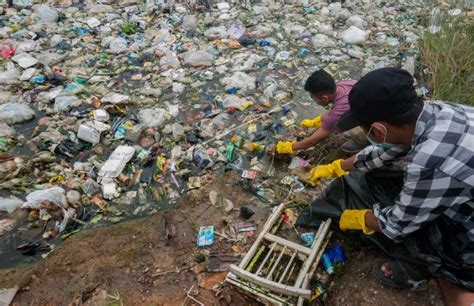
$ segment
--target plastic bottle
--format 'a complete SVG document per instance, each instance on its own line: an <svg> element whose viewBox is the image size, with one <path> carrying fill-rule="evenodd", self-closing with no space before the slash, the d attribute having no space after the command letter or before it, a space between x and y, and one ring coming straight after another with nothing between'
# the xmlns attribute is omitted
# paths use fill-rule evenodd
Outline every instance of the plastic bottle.
<svg viewBox="0 0 474 306"><path fill-rule="evenodd" d="M328 273L328 274L332 274L334 271L334 266L330 259L329 255L325 252L322 256L323 265L325 269Z"/></svg>
<svg viewBox="0 0 474 306"><path fill-rule="evenodd" d="M265 150L264 146L260 144L247 141L240 136L236 135L235 135L231 137L232 144L233 142L238 148L248 152L256 152L254 151L260 152Z"/></svg>

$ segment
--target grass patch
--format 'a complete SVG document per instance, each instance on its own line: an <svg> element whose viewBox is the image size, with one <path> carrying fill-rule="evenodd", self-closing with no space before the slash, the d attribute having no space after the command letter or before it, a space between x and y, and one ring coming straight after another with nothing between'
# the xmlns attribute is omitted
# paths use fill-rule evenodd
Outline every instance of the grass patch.
<svg viewBox="0 0 474 306"><path fill-rule="evenodd" d="M422 65L430 70L430 79L428 83L432 93L431 98L449 101L471 105L474 105L474 19L463 14L456 16L451 16L444 11L441 16L441 29L438 33L425 32L422 38L420 48L420 58Z"/></svg>

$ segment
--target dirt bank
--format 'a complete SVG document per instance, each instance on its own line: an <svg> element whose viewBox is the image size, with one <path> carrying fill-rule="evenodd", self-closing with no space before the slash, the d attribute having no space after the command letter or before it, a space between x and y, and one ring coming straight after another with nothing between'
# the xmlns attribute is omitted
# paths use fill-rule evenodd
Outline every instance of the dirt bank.
<svg viewBox="0 0 474 306"><path fill-rule="evenodd" d="M243 205L249 206L257 213L250 219L261 226L270 212L270 208L239 187L234 186L237 176L232 173L228 173L216 180L209 177L203 187L187 194L177 207L143 219L129 221L103 228L84 230L68 239L45 259L29 268L10 270L0 270L0 287L12 287L16 285L21 288L14 300L14 305L121 305L179 305L185 301L187 291L193 286L192 295L206 305L252 305L258 303L221 284L226 272L205 272L210 269L209 258L219 259L220 264L214 270L224 269L227 264L238 261L245 250L244 245L216 236L216 243L207 250L196 248L196 226L215 224L217 232L223 232L228 219L235 220L239 218L238 208ZM344 274L333 282L329 289L326 305L442 305L435 285L431 283L428 291L420 293L385 288L374 280L370 272L370 266L382 256L374 250L352 245L346 251L348 259ZM209 203L210 190L218 190L234 203L235 209L229 215ZM201 254L208 258L206 262L199 264L195 261ZM251 238L246 245L251 245ZM186 303L192 304L189 298Z"/></svg>

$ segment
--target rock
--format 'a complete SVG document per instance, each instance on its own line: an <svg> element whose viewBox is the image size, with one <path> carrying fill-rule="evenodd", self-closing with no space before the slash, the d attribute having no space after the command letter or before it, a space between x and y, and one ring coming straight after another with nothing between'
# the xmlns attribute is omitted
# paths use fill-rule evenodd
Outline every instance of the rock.
<svg viewBox="0 0 474 306"><path fill-rule="evenodd" d="M341 37L344 41L345 43L350 44L360 44L360 45L364 44L368 37L369 33L368 31L365 31L358 28L354 26L350 26L348 29L342 32Z"/></svg>
<svg viewBox="0 0 474 306"><path fill-rule="evenodd" d="M35 114L34 110L30 108L27 104L19 103L8 103L6 104L0 105L0 122L4 122L12 124L24 122L30 120L34 118Z"/></svg>

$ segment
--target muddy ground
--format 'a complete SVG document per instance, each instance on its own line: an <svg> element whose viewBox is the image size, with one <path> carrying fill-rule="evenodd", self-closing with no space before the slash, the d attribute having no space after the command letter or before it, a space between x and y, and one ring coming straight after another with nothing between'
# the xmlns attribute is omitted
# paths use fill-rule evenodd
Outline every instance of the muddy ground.
<svg viewBox="0 0 474 306"><path fill-rule="evenodd" d="M20 286L20 290L14 300L13 305L182 305L193 305L192 301L186 298L186 293L192 288L191 295L206 305L258 305L258 303L222 283L227 272L206 272L210 258L221 260L219 267L225 270L227 264L237 262L251 244L253 237L245 245L217 236L216 243L208 249L197 249L196 244L196 226L214 224L219 233L225 228L225 219L239 219L238 209L242 204L250 207L257 213L250 219L258 224L260 229L270 212L270 206L262 203L241 188L234 185L237 179L235 173L229 172L216 179L209 176L203 187L187 194L177 207L140 220L134 220L98 229L84 230L68 239L45 259L30 267L7 270L0 270L0 287ZM375 250L365 246L357 247L346 250L347 260L344 273L329 286L326 299L318 301L315 305L443 305L435 284L431 283L428 290L420 293L386 288L376 282L371 273L371 265L383 256ZM218 190L233 202L236 209L228 215L209 203L209 190ZM201 264L195 262L203 254L208 260Z"/></svg>

